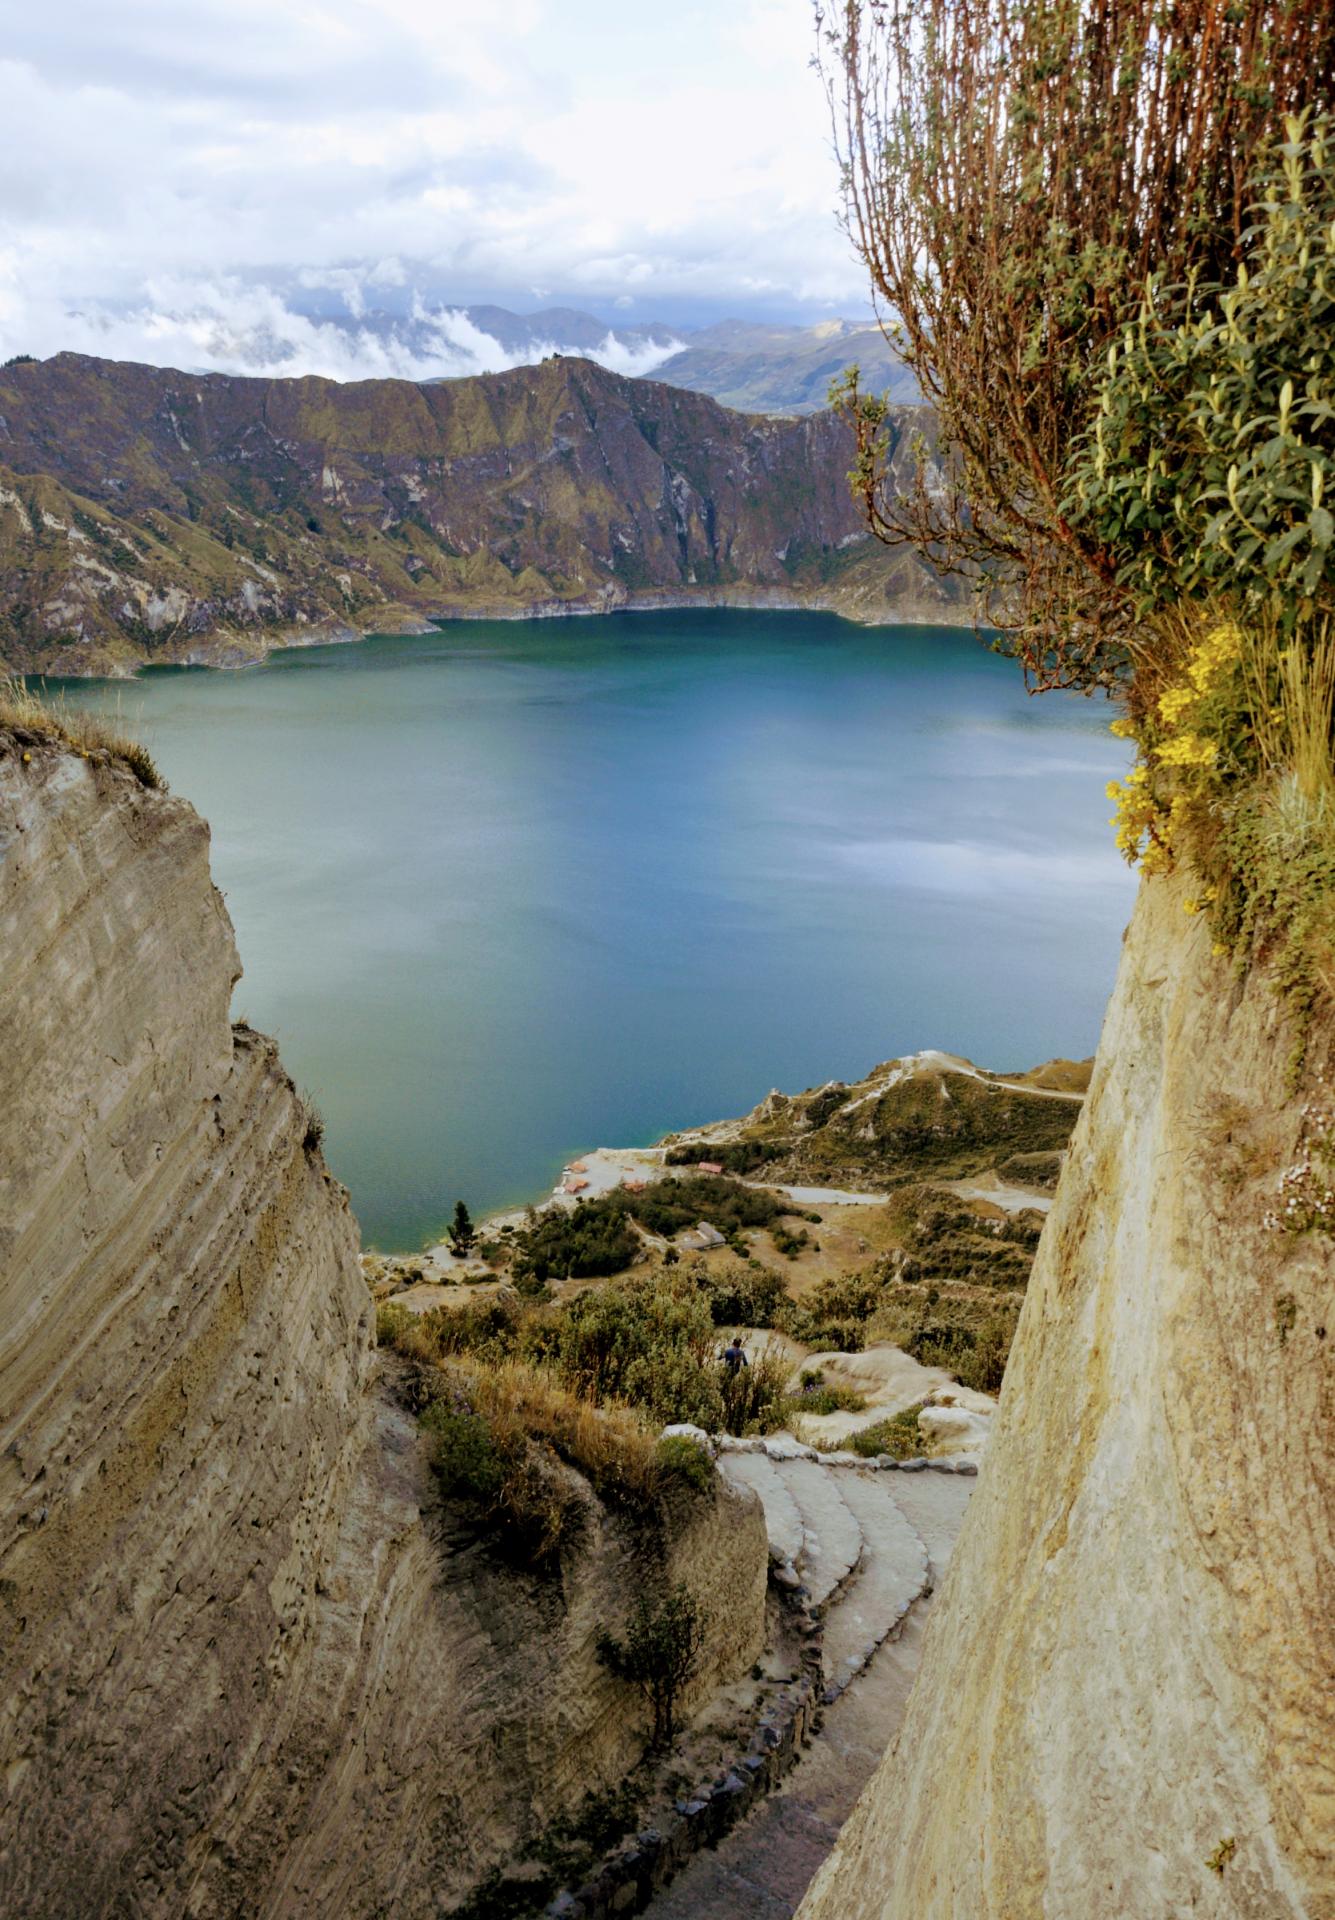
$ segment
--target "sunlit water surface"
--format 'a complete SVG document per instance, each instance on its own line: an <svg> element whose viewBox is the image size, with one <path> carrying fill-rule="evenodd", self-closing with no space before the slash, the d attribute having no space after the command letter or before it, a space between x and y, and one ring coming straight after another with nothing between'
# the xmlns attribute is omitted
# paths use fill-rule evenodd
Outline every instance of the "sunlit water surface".
<svg viewBox="0 0 1335 1920"><path fill-rule="evenodd" d="M577 1148L647 1142L664 1130L745 1110L768 1091L863 1075L877 1060L934 1045L1006 1070L1094 1049L1133 887L1113 848L1103 784L1125 764L1103 704L1061 694L1027 698L1018 672L963 632L854 626L825 615L671 612L600 619L457 624L438 634L282 653L248 671L154 670L128 688L68 687L72 701L114 707L213 826L213 873L226 895L246 969L234 1009L280 1039L286 1065L327 1117L326 1150L374 1246L413 1247L438 1230L459 1195L477 1212L539 1194Z"/></svg>

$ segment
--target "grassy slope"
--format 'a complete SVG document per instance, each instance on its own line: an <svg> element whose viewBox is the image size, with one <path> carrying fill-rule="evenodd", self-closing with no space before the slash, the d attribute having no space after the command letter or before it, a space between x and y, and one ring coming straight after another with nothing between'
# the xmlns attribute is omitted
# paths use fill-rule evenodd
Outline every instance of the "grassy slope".
<svg viewBox="0 0 1335 1920"><path fill-rule="evenodd" d="M626 381L582 360L556 359L500 375L421 386L399 380L357 383L202 376L65 355L0 371L0 660L22 670L99 671L150 658L242 657L263 651L284 630L393 627L453 612L516 612L623 602L631 596L776 593L839 603L871 616L893 607L955 619L961 596L920 567L865 540L846 487L847 429L829 415L782 421L728 413L708 397L648 381Z"/></svg>

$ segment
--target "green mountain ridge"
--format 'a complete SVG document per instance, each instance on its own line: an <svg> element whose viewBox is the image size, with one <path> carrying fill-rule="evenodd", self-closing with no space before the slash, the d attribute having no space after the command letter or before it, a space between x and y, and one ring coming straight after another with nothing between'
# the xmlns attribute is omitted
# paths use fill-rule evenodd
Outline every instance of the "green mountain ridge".
<svg viewBox="0 0 1335 1920"><path fill-rule="evenodd" d="M433 385L201 375L65 354L0 370L0 659L10 670L81 674L126 672L147 661L242 662L282 643L408 628L451 616L520 616L684 602L824 606L864 619L965 620L965 590L869 538L847 490L852 435L832 413L787 420L730 413L710 398L656 381L626 379L578 357ZM931 422L921 409L898 409L890 424L897 459Z"/></svg>

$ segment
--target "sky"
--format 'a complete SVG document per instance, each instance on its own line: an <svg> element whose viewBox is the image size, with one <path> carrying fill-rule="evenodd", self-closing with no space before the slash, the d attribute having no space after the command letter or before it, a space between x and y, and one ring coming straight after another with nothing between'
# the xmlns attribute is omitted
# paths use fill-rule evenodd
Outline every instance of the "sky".
<svg viewBox="0 0 1335 1920"><path fill-rule="evenodd" d="M488 301L525 313L552 304L579 306L622 328L658 321L679 332L730 316L801 321L867 314L865 283L835 218L837 183L819 78L809 69L815 33L806 0L443 0L56 0L7 10L0 71L0 356L67 349L183 367L359 375L473 371L514 358L440 307ZM608 340L602 355L625 371L647 371L671 349Z"/></svg>

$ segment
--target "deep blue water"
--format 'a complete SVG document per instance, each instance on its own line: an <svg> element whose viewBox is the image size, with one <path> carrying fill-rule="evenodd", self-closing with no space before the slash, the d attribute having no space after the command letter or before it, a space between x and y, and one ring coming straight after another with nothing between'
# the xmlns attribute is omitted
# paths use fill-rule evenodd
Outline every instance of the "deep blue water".
<svg viewBox="0 0 1335 1920"><path fill-rule="evenodd" d="M326 1114L326 1150L374 1246L413 1247L439 1229L459 1195L476 1211L536 1196L577 1148L646 1142L665 1129L745 1110L768 1091L863 1075L877 1060L932 1045L1003 1070L1094 1049L1133 886L1113 847L1103 783L1125 765L1103 704L1064 694L1027 698L1017 669L954 630L853 627L832 616L701 611L538 622L457 624L435 635L286 652L247 672L153 671L128 688L69 687L72 701L115 707L212 825L214 874L227 897L246 970L234 1008L280 1040L286 1064Z"/></svg>

